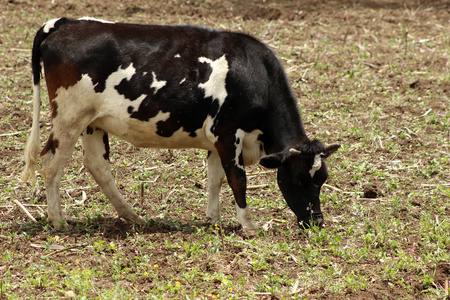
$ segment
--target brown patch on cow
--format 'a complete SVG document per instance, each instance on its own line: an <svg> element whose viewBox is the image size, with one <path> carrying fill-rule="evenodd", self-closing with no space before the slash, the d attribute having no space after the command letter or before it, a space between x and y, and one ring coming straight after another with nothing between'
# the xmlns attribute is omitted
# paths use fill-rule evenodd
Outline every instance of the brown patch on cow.
<svg viewBox="0 0 450 300"><path fill-rule="evenodd" d="M46 144L39 155L43 156L49 151L51 151L54 155L57 147L58 149L59 144L59 140L57 139L53 139L53 133L51 133Z"/></svg>
<svg viewBox="0 0 450 300"><path fill-rule="evenodd" d="M58 106L57 101L53 100L50 101L51 111L51 118L54 119L57 115L57 110Z"/></svg>
<svg viewBox="0 0 450 300"><path fill-rule="evenodd" d="M52 106L52 118L55 113L56 117L56 109L54 109L53 99L55 99L57 95L57 91L60 87L64 87L66 89L76 84L82 78L81 74L78 69L77 65L73 64L69 62L62 62L57 64L49 66L45 68L45 75L48 91L50 102Z"/></svg>
<svg viewBox="0 0 450 300"><path fill-rule="evenodd" d="M246 176L245 171L237 166L235 161L235 157L236 147L234 144L235 140L235 136L232 134L226 135L230 132L236 132L233 130L226 130L231 128L229 127L226 129L222 127L224 134L218 134L220 140L215 143L215 146L218 151L221 158L222 164L226 174L227 180L233 192L235 199L235 201L239 207L243 209L247 207L246 198L246 192L247 180ZM242 157L242 153L240 156ZM243 167L243 163L241 166Z"/></svg>

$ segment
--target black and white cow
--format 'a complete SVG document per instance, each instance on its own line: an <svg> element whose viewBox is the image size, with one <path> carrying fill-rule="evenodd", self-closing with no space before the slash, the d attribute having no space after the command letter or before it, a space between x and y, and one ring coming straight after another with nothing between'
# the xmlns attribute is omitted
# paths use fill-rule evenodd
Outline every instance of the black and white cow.
<svg viewBox="0 0 450 300"><path fill-rule="evenodd" d="M308 139L292 92L281 64L269 48L251 36L239 33L225 32L194 26L169 26L122 24L87 18L75 20L60 17L45 23L36 34L32 51L32 68L34 84L33 124L25 155L26 164L22 179L35 179L35 172L39 171L45 178L49 220L58 228L64 223L59 194L60 182L66 163L72 154L75 143L81 134L84 153L84 164L111 202L120 217L136 222L143 222L126 202L116 187L110 170L108 134L112 134L139 147L178 148L199 148L209 150L208 170L209 190L207 216L213 223L219 219L219 191L225 174L234 194L238 221L249 230L257 229L246 205L246 177L245 166L259 162L265 167L278 169L278 184L289 206L297 216L300 225L324 224L320 207L319 192L328 175L325 159L340 147L336 144L327 146L316 140ZM37 164L40 147L39 128L41 59L43 62L51 109L52 129L46 144L40 153L42 157L42 171Z"/></svg>

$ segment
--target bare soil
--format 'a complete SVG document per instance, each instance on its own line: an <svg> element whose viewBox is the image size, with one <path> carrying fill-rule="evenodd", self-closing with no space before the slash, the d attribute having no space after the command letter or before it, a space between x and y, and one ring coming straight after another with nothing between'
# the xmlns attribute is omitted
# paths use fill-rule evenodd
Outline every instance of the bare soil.
<svg viewBox="0 0 450 300"><path fill-rule="evenodd" d="M144 1L139 0L114 2L106 0L70 1L33 1L9 0L2 4L4 12L0 14L1 33L12 29L19 23L28 25L29 31L18 34L15 49L5 49L0 56L0 75L12 79L11 88L26 101L31 101L31 76L29 51L34 33L45 20L40 18L44 10L50 18L62 16L79 17L86 16L131 22L172 24L189 23L247 32L251 34L253 26L277 26L279 35L285 35L289 26L299 26L288 31L296 33L284 47L294 49L313 35L325 34L333 28L327 36L331 43L354 43L364 48L364 40L358 40L364 31L383 32L383 40L397 39L399 23L409 27L409 35L426 37L437 28L429 22L447 24L450 17L450 7L446 1L258 1L248 3L244 1L192 0ZM69 215L69 228L63 233L50 231L30 225L23 212L16 205L0 208L1 232L12 231L19 235L26 230L32 241L45 241L56 235L67 244L83 247L101 239L119 243L135 232L157 242L182 236L185 240L194 238L191 234L201 227L214 234L214 228L209 228L205 217L206 203L183 201L182 197L196 198L207 192L205 153L199 150L142 150L124 143L114 141L112 147L112 161L119 188L139 212L152 218L146 227L138 228L117 219L112 209L100 212L89 221ZM446 103L439 100L450 95L450 84L421 78L420 73L425 67L449 72L447 59L425 54L414 57L417 63L404 67L418 74L414 81L402 81L398 71L388 68L392 54L379 40L367 55L365 71L374 75L388 75L393 79L386 88L407 95L412 90L420 95L436 93L436 101L428 108L439 111L447 111ZM27 136L13 133L26 131L31 125L31 106L23 107L0 103L0 118L7 121L0 125L0 171L3 188L8 188L7 178L18 176L23 162L21 158ZM297 230L292 214L285 208L278 192L272 192L276 187L274 172L268 172L263 175L250 176L249 185L263 187L249 190L249 197L255 199L262 198L280 202L279 208L270 210L253 205L252 209L260 221L280 216L289 222L282 225ZM357 144L362 136L340 133L341 125L336 122L322 123L320 128L315 127L309 116L322 117L315 112L320 110L320 105L298 88L294 87L308 131L324 140L349 145ZM350 54L346 61L331 53L325 53L320 59L322 65L332 64L334 69L322 70L331 79L326 83L305 73L304 78L290 77L293 86L307 79L310 92L320 90L323 94L347 94L339 82L338 73L348 74L352 64ZM339 184L331 178L328 184L342 190L359 190L366 199L388 199L392 194L384 181L369 181L366 185L353 178L351 168L339 168L334 178L340 178ZM402 298L405 289L376 280L368 290L349 291L339 295L321 296L330 299L391 299ZM67 168L72 176L71 186L90 187L85 201L102 203L106 201L98 188L82 167L80 146ZM361 99L381 108L383 117L404 120L423 115L424 111L404 103L387 103L381 95L375 94L369 99ZM24 203L32 199L37 206L28 208L36 216L45 210L45 191L24 184L13 188L4 201L17 199ZM428 138L433 132L425 132L408 139L395 139L402 151L394 157L400 160L414 160L429 147ZM158 166L153 171L152 178L141 178L146 181L143 203L140 189L129 175L143 167L138 163L118 166L119 163L141 158L148 155L148 166ZM346 159L354 161L365 159L384 163L395 155L386 148L379 147L374 150L368 149L364 152L351 152ZM27 263L34 262L40 249L33 249L19 238L16 242L0 237L0 249L29 254ZM339 103L330 98L330 108L348 110L349 117L358 115L364 124L372 122L372 118L347 98L339 97ZM148 250L163 271L160 276L170 278L172 261L166 248ZM204 261L201 269L211 272L242 254L242 247L231 246L233 255L221 257L219 261ZM225 214L224 234L241 232L231 208ZM245 273L252 278L250 282L258 282L264 274L250 269L230 268L229 274L239 276ZM441 284L450 276L449 262L443 262L435 269L435 280ZM331 221L332 216L342 215L342 210L325 206L326 226L342 226L344 221ZM85 258L78 256L76 250L54 255L53 259L67 262ZM232 207L232 194L225 183L221 194L224 206ZM83 189L61 191L66 200L81 199ZM41 116L43 141L49 131L48 114ZM297 56L298 61L313 62L318 56L299 52ZM249 29L235 25L227 26L226 20L244 20L250 24ZM145 288L148 284L143 278L134 283L137 290ZM409 296L418 297L423 287L417 282L416 290L410 292ZM195 176L179 175L179 168L190 169ZM413 189L413 183L403 179L402 190ZM405 271L404 280L413 282L416 276ZM397 217L412 218L400 210L391 213ZM176 191L170 191L157 189L175 185L179 181ZM290 295L261 295L267 299L276 299ZM410 239L411 245L420 243L420 235ZM248 168L249 173L262 171L259 166ZM376 262L368 262L364 269L376 268ZM396 196L407 203L407 192ZM295 67L295 62L282 61L284 65ZM424 207L417 201L417 214ZM299 243L305 241L306 236L298 235ZM134 253L130 252L127 261L132 262ZM174 197L179 191L185 191L184 196ZM430 182L428 178L424 178L417 184ZM380 38L372 35L370 43ZM292 277L296 276L297 270L292 269ZM387 123L385 131L393 130ZM276 234L278 226L270 229ZM95 232L89 239L85 234ZM15 137L13 144L8 133ZM401 52L401 47L396 47L394 51ZM0 35L1 48L4 38ZM314 291L307 296L314 298ZM268 36L265 41L272 44ZM16 79L22 76L28 80ZM406 98L408 102L418 101Z"/></svg>

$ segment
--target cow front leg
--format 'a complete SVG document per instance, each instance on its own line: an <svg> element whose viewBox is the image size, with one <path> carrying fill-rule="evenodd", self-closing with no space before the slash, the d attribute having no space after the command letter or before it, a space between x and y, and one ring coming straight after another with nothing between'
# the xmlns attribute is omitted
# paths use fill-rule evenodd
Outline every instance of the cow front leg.
<svg viewBox="0 0 450 300"><path fill-rule="evenodd" d="M225 171L227 176L228 182L233 192L235 199L236 214L239 223L243 226L244 230L248 230L253 231L257 229L249 210L246 201L246 174L244 170L236 166L232 166Z"/></svg>
<svg viewBox="0 0 450 300"><path fill-rule="evenodd" d="M246 174L243 162L242 145L243 137L237 136L231 141L225 141L219 144L217 148L221 156L221 160L223 168L227 177L228 182L234 194L237 218L239 223L243 226L244 230L255 231L257 227L252 218L246 203Z"/></svg>
<svg viewBox="0 0 450 300"><path fill-rule="evenodd" d="M90 128L89 126L82 137L82 146L84 151L83 156L83 163L112 204L120 217L132 222L143 224L144 222L132 209L130 205L125 200L118 190L112 175L109 163L109 147L108 134L102 130Z"/></svg>
<svg viewBox="0 0 450 300"><path fill-rule="evenodd" d="M213 225L218 222L220 218L220 201L219 197L220 193L221 185L225 175L225 173L221 163L220 158L218 153L214 151L209 153L208 160L208 194L207 217Z"/></svg>

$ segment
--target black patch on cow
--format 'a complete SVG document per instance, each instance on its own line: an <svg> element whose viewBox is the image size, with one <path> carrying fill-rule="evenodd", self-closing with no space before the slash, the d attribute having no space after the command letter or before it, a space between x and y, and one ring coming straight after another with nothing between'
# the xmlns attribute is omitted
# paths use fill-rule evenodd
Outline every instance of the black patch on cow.
<svg viewBox="0 0 450 300"><path fill-rule="evenodd" d="M109 160L109 154L110 150L108 138L108 133L105 132L102 138L105 148L105 152L103 156L103 157L105 160Z"/></svg>
<svg viewBox="0 0 450 300"><path fill-rule="evenodd" d="M196 130L202 128L205 120L208 115L215 116L219 109L219 103L211 97L204 98L205 92L203 89L198 87L199 83L207 82L212 72L210 65L198 61L199 56L194 56L195 59L185 60L175 60L174 64L179 65L180 72L176 73L172 73L172 69L179 69L173 66L165 70L155 64L153 71L147 73L155 72L157 80L166 80L166 85L155 93L147 87L150 87L153 78L148 77L148 75L140 77L134 76L126 83L132 88L146 87L141 89L139 95L126 92L125 83L122 84L121 92L124 92L124 96L129 99L134 99L143 94L146 88L148 92L147 95L140 105L138 109L132 111L128 110L130 117L143 121L148 121L160 112L170 112L170 117L166 120L162 120L157 123L157 134L164 137L169 137L181 128L192 137L197 137ZM189 70L184 74L182 70ZM182 80L184 85L179 85Z"/></svg>
<svg viewBox="0 0 450 300"><path fill-rule="evenodd" d="M119 49L114 45L114 41L108 39L108 33L103 33L96 41L92 41L92 44L88 44L90 49L86 49L86 51L104 54L100 56L89 56L82 60L83 72L88 74L92 80L95 92L102 93L106 87L106 81L111 74L118 71L119 67L129 66L129 62L119 59L121 56Z"/></svg>
<svg viewBox="0 0 450 300"><path fill-rule="evenodd" d="M92 127L88 126L87 126L86 130L86 134L92 135L94 131Z"/></svg>
<svg viewBox="0 0 450 300"><path fill-rule="evenodd" d="M219 104L219 100L214 100L211 105L209 113L210 116L214 118L218 112L220 107Z"/></svg>
<svg viewBox="0 0 450 300"><path fill-rule="evenodd" d="M133 111L130 116L132 118L138 119L138 120L147 122L152 118L153 118L161 111L158 106L153 103L149 100L148 99L148 95L142 102L139 107L137 111ZM128 108L128 112L130 111Z"/></svg>
<svg viewBox="0 0 450 300"><path fill-rule="evenodd" d="M236 144L239 144L240 142L240 138L236 138Z"/></svg>
<svg viewBox="0 0 450 300"><path fill-rule="evenodd" d="M151 78L151 74L146 74L145 77L142 73L139 77L138 73L135 73L129 80L125 78L117 85L114 87L120 95L124 95L127 99L132 101L137 99L143 94L148 94L152 93L150 87L152 81ZM122 69L126 69L129 65L127 66L121 66Z"/></svg>
<svg viewBox="0 0 450 300"><path fill-rule="evenodd" d="M238 162L240 166L244 166L243 155L242 151L241 154L239 156L239 162Z"/></svg>
<svg viewBox="0 0 450 300"><path fill-rule="evenodd" d="M134 107L133 106L129 106L127 109L128 113L131 114L134 112Z"/></svg>

